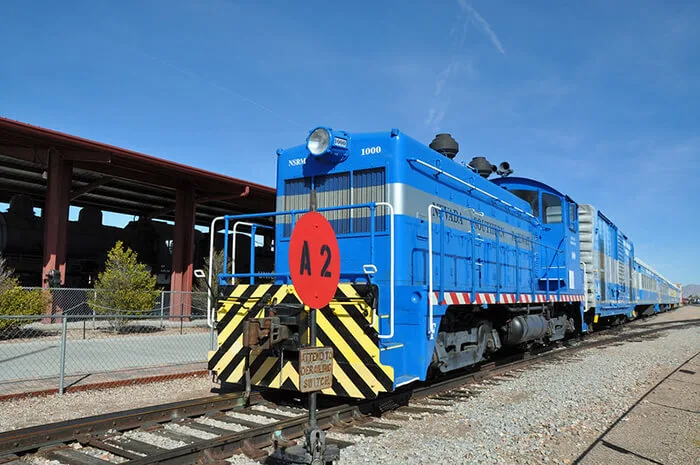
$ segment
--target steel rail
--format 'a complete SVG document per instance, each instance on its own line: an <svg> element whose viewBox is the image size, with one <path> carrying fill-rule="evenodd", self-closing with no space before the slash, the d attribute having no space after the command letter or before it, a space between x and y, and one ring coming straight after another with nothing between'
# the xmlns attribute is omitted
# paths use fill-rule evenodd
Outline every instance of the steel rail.
<svg viewBox="0 0 700 465"><path fill-rule="evenodd" d="M329 408L318 411L317 416L318 427L325 430L330 429L335 426L347 426L347 422L371 422L372 416L407 406L409 401L424 398L477 382L537 363L563 356L567 356L580 351L620 342L622 340L643 337L671 329L681 329L698 325L700 319L690 324L685 324L615 335L609 338L585 341L575 347L551 346L543 348L541 352L516 354L494 362L488 362L478 367L476 371L401 389L374 399ZM242 452L255 457L258 450L273 445L273 437L281 437L288 441L302 437L308 425L308 415L301 415L289 419L221 436L161 453L124 462L124 465L190 465L220 461L237 453Z"/></svg>
<svg viewBox="0 0 700 465"><path fill-rule="evenodd" d="M245 406L246 400L244 393L230 393L183 401L81 418L0 433L0 463L3 455L14 454L34 450L39 448L80 439L88 435L96 435L111 430L123 431L151 423L160 423L178 418L185 418L202 415L214 411L218 411L241 407ZM258 400L257 395L253 400Z"/></svg>
<svg viewBox="0 0 700 465"><path fill-rule="evenodd" d="M580 351L617 343L621 341L654 336L665 331L696 327L700 323L699 319L641 325L626 325L612 328L595 333L592 338L567 340L561 343L534 351L512 355L474 367L471 371L444 375L438 379L405 387L375 399L350 403L321 410L316 414L321 429L350 426L346 423L364 423L372 420L372 416L406 406L409 402L455 389L537 363L560 357L565 357ZM94 416L0 433L0 464L15 454L28 453L44 447L73 441L98 444L102 435L108 431L122 431L187 418L248 406L244 393L232 393ZM273 444L273 436L292 440L303 436L309 418L304 414L281 421L253 427L245 431L235 432L150 456L136 458L127 451L119 452L130 464L141 465L153 463L188 464L203 460L217 460L241 452L253 455L261 449ZM253 392L250 399L251 404L259 403L262 398L259 393Z"/></svg>
<svg viewBox="0 0 700 465"><path fill-rule="evenodd" d="M291 439L301 437L308 426L308 415L304 414L288 419L239 432L234 432L194 444L166 451L162 453L124 462L124 465L145 465L157 463L163 465L180 465L220 461L241 451L249 451L258 450L273 444L273 438L280 435L284 438ZM325 430L339 424L357 419L361 414L358 406L346 404L318 411L316 418L318 427Z"/></svg>

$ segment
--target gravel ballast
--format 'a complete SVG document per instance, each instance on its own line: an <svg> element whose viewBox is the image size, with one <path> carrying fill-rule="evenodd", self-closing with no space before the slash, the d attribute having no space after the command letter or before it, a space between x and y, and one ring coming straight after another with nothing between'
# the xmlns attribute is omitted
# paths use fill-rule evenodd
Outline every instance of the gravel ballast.
<svg viewBox="0 0 700 465"><path fill-rule="evenodd" d="M388 431L378 437L361 437L330 433L331 437L358 442L353 446L342 450L340 464L382 463L387 464L572 464L585 449L653 385L700 349L700 327L665 331L656 339L648 339L579 352L564 361L543 363L534 368L518 370L515 378L501 377L496 385L485 381L480 393L469 399L457 402L444 414L413 415L410 421L384 419L380 421L401 425L400 430ZM97 414L207 396L215 386L209 377L194 377L156 383L0 402L0 431ZM699 308L687 307L641 322L650 324L694 318L700 313ZM204 432L179 425L166 425L181 432L204 438L214 437ZM228 412L230 416L265 423L275 421L262 417ZM241 455L228 460L233 464L252 464L257 463ZM151 434L139 432L126 434L156 444ZM166 448L178 447L178 442L160 438L157 445ZM205 424L236 430L231 425L203 420ZM291 413L270 408L271 413ZM35 460L36 464L44 465L51 462ZM446 407L424 405L438 410Z"/></svg>
<svg viewBox="0 0 700 465"><path fill-rule="evenodd" d="M129 438L134 439L165 449L172 449L185 446L188 444L183 442L163 437L156 434L152 434L148 432L136 431L131 431L124 434L124 438ZM119 442L118 438L116 442Z"/></svg>
<svg viewBox="0 0 700 465"><path fill-rule="evenodd" d="M404 422L402 428L376 437L364 438L341 452L340 464L380 463L385 464L572 464L588 446L660 379L700 350L700 327L672 331L657 339L582 351L569 361L545 363L521 373L519 377L492 385L476 396L456 403L450 413L425 415L419 420Z"/></svg>
<svg viewBox="0 0 700 465"><path fill-rule="evenodd" d="M75 392L64 394L0 401L0 432L66 420L142 407L198 398L212 395L212 388L217 387L208 376L194 376L189 378L176 379L168 381L135 385L106 389Z"/></svg>
<svg viewBox="0 0 700 465"><path fill-rule="evenodd" d="M249 421L260 424L265 424L274 423L279 421L268 417L239 412L234 410L226 413L227 416L233 419L240 419L245 421Z"/></svg>

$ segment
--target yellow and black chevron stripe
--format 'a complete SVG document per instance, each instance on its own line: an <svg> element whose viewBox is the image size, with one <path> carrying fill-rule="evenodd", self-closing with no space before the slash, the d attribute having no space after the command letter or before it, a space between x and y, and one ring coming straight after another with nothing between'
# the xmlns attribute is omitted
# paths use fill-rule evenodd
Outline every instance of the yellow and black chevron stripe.
<svg viewBox="0 0 700 465"><path fill-rule="evenodd" d="M392 367L380 364L380 353L378 341L378 321L372 309L351 284L340 284L332 303L317 312L317 346L330 346L334 348L333 387L322 390L323 394L357 398L375 398L379 393L393 390L394 373ZM223 383L243 383L246 367L250 368L251 383L255 386L275 389L298 390L298 358L295 352L284 351L281 356L270 350L252 350L243 346L243 324L246 319L263 317L264 305L272 301L279 303L302 305L292 285L275 285L269 284L249 285L241 284L233 287L228 297L220 303L217 313L218 333L217 350L210 352L208 366ZM308 330L304 330L301 336L303 344L308 344ZM302 327L307 328L306 322L302 320ZM301 317L306 320L306 311Z"/></svg>

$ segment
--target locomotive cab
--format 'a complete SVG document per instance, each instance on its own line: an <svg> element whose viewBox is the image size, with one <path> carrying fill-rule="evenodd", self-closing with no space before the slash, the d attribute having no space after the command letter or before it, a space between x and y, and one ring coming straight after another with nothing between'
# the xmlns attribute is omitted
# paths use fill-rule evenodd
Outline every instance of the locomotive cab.
<svg viewBox="0 0 700 465"><path fill-rule="evenodd" d="M492 181L527 202L532 207L532 214L541 222L540 233L539 267L541 272L538 282L538 290L543 291L555 291L559 289L574 289L580 260L579 254L578 215L578 205L568 196L561 193L549 186L540 182L525 178L503 177Z"/></svg>

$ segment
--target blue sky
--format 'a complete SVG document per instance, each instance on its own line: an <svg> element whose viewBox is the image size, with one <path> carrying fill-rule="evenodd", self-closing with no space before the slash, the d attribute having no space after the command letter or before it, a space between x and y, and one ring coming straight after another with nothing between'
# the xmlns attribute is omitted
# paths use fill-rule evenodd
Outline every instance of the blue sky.
<svg viewBox="0 0 700 465"><path fill-rule="evenodd" d="M0 67L0 115L106 142L273 186L276 148L300 144L311 127L320 124L351 131L376 131L396 127L427 144L436 132L450 132L459 141L462 160L483 154L496 163L508 159L518 175L539 179L567 193L580 203L592 203L605 212L635 241L637 254L674 281L700 283L699 205L700 195L700 42L698 2L594 1L582 2L473 0L354 2L264 2L224 0L123 2L81 0L68 2L6 2L0 15L2 36Z"/></svg>

